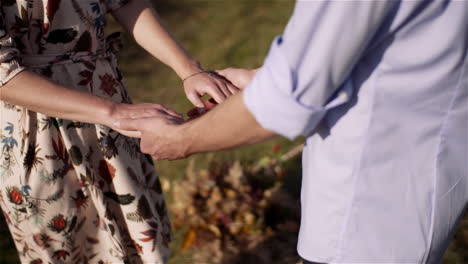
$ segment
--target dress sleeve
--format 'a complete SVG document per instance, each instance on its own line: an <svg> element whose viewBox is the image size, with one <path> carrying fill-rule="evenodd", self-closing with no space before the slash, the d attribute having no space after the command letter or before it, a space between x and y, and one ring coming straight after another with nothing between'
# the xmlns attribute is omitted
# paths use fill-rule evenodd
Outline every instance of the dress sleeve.
<svg viewBox="0 0 468 264"><path fill-rule="evenodd" d="M4 16L0 11L0 87L5 84L19 73L24 69L20 64L17 58L18 58L19 52L15 45L14 41L10 36L7 31Z"/></svg>
<svg viewBox="0 0 468 264"><path fill-rule="evenodd" d="M107 11L110 12L111 12L118 9L131 1L132 0L105 0L107 7Z"/></svg>
<svg viewBox="0 0 468 264"><path fill-rule="evenodd" d="M394 10L396 1L305 1L297 1L295 11L283 34L274 40L268 55L263 65L245 91L244 96L244 101L247 107L263 127L291 139L301 135L308 136L320 122L329 110L350 101L353 90L353 83L350 79L350 74L358 61L362 58L372 39L390 13Z"/></svg>

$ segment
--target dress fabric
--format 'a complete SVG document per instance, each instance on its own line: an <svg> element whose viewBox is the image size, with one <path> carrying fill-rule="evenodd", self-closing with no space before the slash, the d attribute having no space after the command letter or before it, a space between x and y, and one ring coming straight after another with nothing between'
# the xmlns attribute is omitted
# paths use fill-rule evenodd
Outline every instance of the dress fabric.
<svg viewBox="0 0 468 264"><path fill-rule="evenodd" d="M169 254L168 245L171 239L171 230L159 179L151 159L139 151L139 141L119 134L107 127L54 118L2 101L0 109L0 204L17 248L22 263L165 263ZM46 0L39 1L10 0L1 2L0 15L0 87L23 70L29 70L66 87L86 92L118 102L130 103L130 99L115 57L113 53L119 45L117 34L105 37L104 29L106 13L122 6L129 1L117 0Z"/></svg>

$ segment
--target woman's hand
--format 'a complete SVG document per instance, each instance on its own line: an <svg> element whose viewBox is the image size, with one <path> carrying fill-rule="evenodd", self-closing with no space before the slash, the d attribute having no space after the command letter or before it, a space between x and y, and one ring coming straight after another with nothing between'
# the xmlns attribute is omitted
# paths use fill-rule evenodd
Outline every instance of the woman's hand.
<svg viewBox="0 0 468 264"><path fill-rule="evenodd" d="M182 47L162 24L159 17L148 1L130 1L129 3L113 12L113 14L117 21L125 27L128 31L132 33L137 43L156 58L173 69L180 78L184 80L184 89L187 97L196 107L203 107L203 103L201 97L206 94L210 95L218 103L224 102L226 98L238 92L239 89L228 81L214 73L204 72L197 61Z"/></svg>
<svg viewBox="0 0 468 264"><path fill-rule="evenodd" d="M107 125L116 131L126 136L139 138L141 135L139 131L128 131L119 129L119 123L121 119L134 119L150 117L162 117L175 123L183 123L184 120L182 115L174 111L163 105L146 103L142 104L132 104L114 103L111 109L108 120L103 120L103 124Z"/></svg>
<svg viewBox="0 0 468 264"><path fill-rule="evenodd" d="M228 80L234 85L240 89L242 90L250 83L258 69L250 69L230 68L226 68L228 69L220 70L216 71L216 73L222 76Z"/></svg>
<svg viewBox="0 0 468 264"><path fill-rule="evenodd" d="M201 98L206 94L210 95L217 103L221 103L225 101L229 96L236 94L239 90L236 86L221 76L220 76L214 72L200 70L197 74L197 72L185 78L183 82L184 86L184 90L187 97L192 103L194 105L201 108L205 106Z"/></svg>
<svg viewBox="0 0 468 264"><path fill-rule="evenodd" d="M215 71L210 73L215 75L217 78L221 78L225 82L229 82L227 83L232 84L238 89L244 89L251 81L253 77L258 70L259 69L249 69L231 68L227 68L227 69ZM196 105L197 107L192 109L187 113L190 119L196 118L202 115L216 106L218 102L213 98L208 101L202 102L200 106Z"/></svg>

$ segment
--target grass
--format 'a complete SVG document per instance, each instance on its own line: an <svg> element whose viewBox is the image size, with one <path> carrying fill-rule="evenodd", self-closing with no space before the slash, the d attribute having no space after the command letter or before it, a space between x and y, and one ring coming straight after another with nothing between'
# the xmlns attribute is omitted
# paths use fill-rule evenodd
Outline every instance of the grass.
<svg viewBox="0 0 468 264"><path fill-rule="evenodd" d="M290 0L159 0L155 5L167 26L176 37L190 52L193 56L200 60L206 69L221 69L227 67L239 67L252 68L261 66L262 62L275 35L280 34L292 12L294 1ZM182 113L191 108L191 104L185 97L180 80L171 70L157 61L139 47L138 48L127 34L124 38L125 47L119 55L120 62L129 87L130 93L135 102L155 102L167 105ZM189 158L195 160L198 167L203 168L212 160L240 160L243 164L255 162L259 157L271 152L273 144L279 144L285 149L295 144L282 139L278 139L274 141L254 146L245 147L241 149L194 156ZM445 256L444 263L450 264L467 263L468 224L466 219ZM185 175L185 170L188 160L171 162L161 162L157 164L158 170L163 178L174 180L182 179ZM0 224L0 264L18 262L12 242L4 225ZM175 235L175 241L173 245L175 252L171 264L190 263L190 253L178 254L177 250L180 246L186 230L178 230ZM112 21L109 26L113 30L118 29Z"/></svg>

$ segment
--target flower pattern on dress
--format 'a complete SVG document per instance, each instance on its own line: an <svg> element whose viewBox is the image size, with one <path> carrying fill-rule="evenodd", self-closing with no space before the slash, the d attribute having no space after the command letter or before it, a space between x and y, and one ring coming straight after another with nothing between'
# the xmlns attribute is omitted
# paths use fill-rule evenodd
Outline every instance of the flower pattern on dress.
<svg viewBox="0 0 468 264"><path fill-rule="evenodd" d="M106 127L50 117L7 102L0 102L0 205L13 237L22 263L163 263L168 259L171 230L159 179L151 159L139 151L139 140L126 137ZM115 10L125 4L126 0L9 0L0 2L0 87L26 69L67 87L122 103L131 102L114 53L120 46L118 34L104 35L106 13Z"/></svg>

